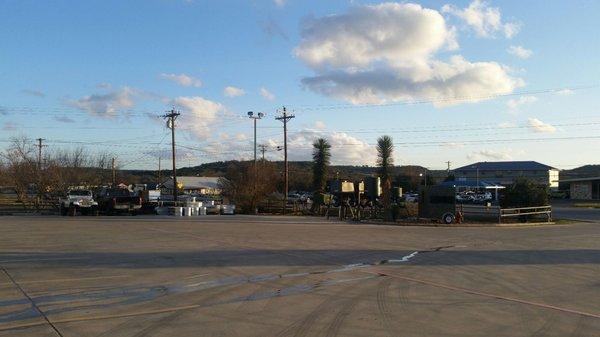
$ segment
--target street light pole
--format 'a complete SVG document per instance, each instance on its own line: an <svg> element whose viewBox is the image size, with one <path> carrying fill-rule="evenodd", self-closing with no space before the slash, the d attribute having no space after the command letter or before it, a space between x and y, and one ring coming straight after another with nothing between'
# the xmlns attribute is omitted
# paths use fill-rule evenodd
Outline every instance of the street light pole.
<svg viewBox="0 0 600 337"><path fill-rule="evenodd" d="M253 119L254 129L254 187L254 194L256 193L257 189L257 181L258 177L257 164L257 120L262 118L263 116L264 118L264 113L260 112L258 112L255 116L253 111L249 111L247 114L250 119Z"/></svg>

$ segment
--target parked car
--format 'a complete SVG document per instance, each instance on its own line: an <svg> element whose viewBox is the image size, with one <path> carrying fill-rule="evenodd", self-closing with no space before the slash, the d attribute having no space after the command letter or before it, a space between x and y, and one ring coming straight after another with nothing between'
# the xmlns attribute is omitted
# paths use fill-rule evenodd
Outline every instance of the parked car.
<svg viewBox="0 0 600 337"><path fill-rule="evenodd" d="M410 202L417 203L419 200L419 195L415 193L407 193L404 195L404 199L406 202Z"/></svg>
<svg viewBox="0 0 600 337"><path fill-rule="evenodd" d="M132 195L128 189L120 188L102 188L100 192L98 193L97 198L99 209L107 214L114 214L120 212L128 213L132 215L137 215L142 206L142 197Z"/></svg>
<svg viewBox="0 0 600 337"><path fill-rule="evenodd" d="M60 214L64 216L66 215L75 216L79 212L83 215L87 214L94 215L98 215L98 203L94 199L91 191L82 189L75 189L69 191L64 198L59 198L59 206Z"/></svg>

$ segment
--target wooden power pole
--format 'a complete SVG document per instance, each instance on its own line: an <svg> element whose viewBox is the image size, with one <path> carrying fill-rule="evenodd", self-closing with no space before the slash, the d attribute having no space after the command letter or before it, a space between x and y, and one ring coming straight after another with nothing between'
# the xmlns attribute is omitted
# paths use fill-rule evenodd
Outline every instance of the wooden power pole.
<svg viewBox="0 0 600 337"><path fill-rule="evenodd" d="M167 112L166 114L161 117L168 119L167 125L171 128L172 148L172 161L173 183L173 199L176 204L178 200L177 172L176 174L176 161L175 138L175 121L180 114L180 113L173 109Z"/></svg>
<svg viewBox="0 0 600 337"><path fill-rule="evenodd" d="M275 119L283 122L284 130L284 191L283 210L283 214L285 215L287 203L289 183L288 173L289 169L288 163L287 148L287 122L295 117L294 115L288 115L287 112L285 105L282 110L282 115Z"/></svg>

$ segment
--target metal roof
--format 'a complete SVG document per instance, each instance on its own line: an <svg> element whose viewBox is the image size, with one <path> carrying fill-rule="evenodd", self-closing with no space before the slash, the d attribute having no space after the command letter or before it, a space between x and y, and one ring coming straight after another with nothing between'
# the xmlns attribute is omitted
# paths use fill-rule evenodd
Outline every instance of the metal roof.
<svg viewBox="0 0 600 337"><path fill-rule="evenodd" d="M466 171L485 170L508 171L508 170L515 171L542 170L549 170L553 169L556 170L556 168L534 161L500 161L496 162L479 162L468 165L454 169L454 171Z"/></svg>

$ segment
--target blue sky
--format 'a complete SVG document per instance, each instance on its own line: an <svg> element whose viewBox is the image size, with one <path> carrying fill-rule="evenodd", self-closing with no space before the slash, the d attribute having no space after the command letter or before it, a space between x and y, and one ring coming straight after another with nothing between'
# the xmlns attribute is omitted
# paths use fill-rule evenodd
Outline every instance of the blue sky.
<svg viewBox="0 0 600 337"><path fill-rule="evenodd" d="M433 169L444 168L448 159L456 166L480 160L535 160L564 169L599 161L600 96L600 3L596 1L455 1L390 2L344 1L195 1L173 0L121 1L4 1L0 2L0 146L5 147L11 137L47 138L48 150L82 146L94 152L112 152L124 168L156 168L158 155L168 158L167 130L158 115L174 106L181 111L179 139L180 167L216 160L250 158L252 154L252 123L245 115L248 110L263 111L268 115L259 122L258 141L270 146L267 156L273 160L282 157L274 148L282 143L282 124L274 119L285 104L297 117L289 123L290 157L295 160L310 158L310 143L319 136L332 141L334 163L372 164L377 136L388 134L395 138L397 164L419 164Z"/></svg>

